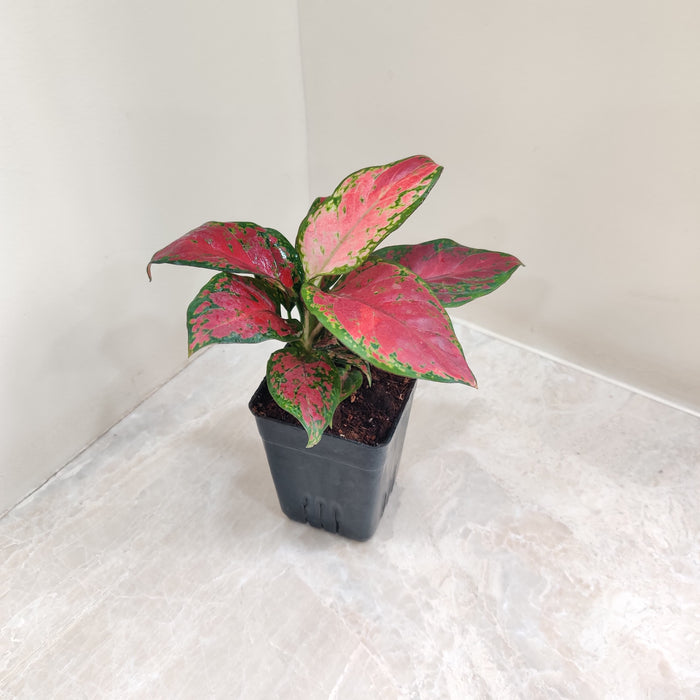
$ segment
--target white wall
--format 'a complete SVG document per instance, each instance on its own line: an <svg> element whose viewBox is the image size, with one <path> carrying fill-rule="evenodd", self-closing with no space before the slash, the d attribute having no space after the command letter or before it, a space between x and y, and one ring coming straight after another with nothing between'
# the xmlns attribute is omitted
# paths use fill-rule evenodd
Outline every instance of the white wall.
<svg viewBox="0 0 700 700"><path fill-rule="evenodd" d="M425 204L390 241L396 243L448 236L470 245L507 250L520 256L526 264L503 289L460 310L462 318L691 408L700 410L700 29L700 4L693 0L650 3L636 0L574 1L355 0L351 3L301 0L300 19L309 140L311 195L327 194L348 171L423 152L447 167ZM483 388L489 381L474 368Z"/></svg>
<svg viewBox="0 0 700 700"><path fill-rule="evenodd" d="M154 250L206 219L251 219L293 234L308 204L304 109L297 22L301 24L311 195L326 194L350 170L422 151L447 166L440 184L393 242L449 236L469 244L508 250L528 263L504 289L461 310L461 317L700 411L700 197L700 5L691 0L645 3L629 0L603 2L414 0L299 0L299 7L285 0L234 1L96 0L35 3L7 0L0 7L0 225L5 262L0 283L0 513L31 491L186 362L184 307L208 275L202 271L158 266L153 284L146 283L145 264Z"/></svg>
<svg viewBox="0 0 700 700"><path fill-rule="evenodd" d="M0 300L0 424L0 513L21 499L186 362L185 307L209 274L197 270L157 266L150 286L144 268L153 251L207 219L252 220L293 234L308 205L305 135L296 5L285 0L246 2L155 0L32 2L9 0L0 4L0 223L4 259Z"/></svg>

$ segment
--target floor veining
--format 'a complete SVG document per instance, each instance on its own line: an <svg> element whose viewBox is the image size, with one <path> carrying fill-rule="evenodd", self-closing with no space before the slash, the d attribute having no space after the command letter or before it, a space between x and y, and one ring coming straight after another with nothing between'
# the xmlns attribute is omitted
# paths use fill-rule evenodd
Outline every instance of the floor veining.
<svg viewBox="0 0 700 700"><path fill-rule="evenodd" d="M206 352L0 521L0 698L244 698L327 699L456 698L700 698L700 418L462 326L458 331L481 389L419 381L396 485L375 537L361 544L290 521L281 513L247 401L260 380L269 346L218 347Z"/></svg>

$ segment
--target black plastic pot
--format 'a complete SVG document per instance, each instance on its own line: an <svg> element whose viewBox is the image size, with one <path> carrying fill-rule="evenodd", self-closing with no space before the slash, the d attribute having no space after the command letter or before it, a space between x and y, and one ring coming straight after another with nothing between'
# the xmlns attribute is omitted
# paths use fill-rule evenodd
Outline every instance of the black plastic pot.
<svg viewBox="0 0 700 700"><path fill-rule="evenodd" d="M410 386L405 403L384 443L377 446L370 446L325 433L319 443L311 448L306 449L307 437L305 430L298 424L294 425L254 413L258 429L263 442L281 508L290 519L317 527L355 540L364 541L373 535L378 525L393 487L403 447L416 380ZM251 408L262 391L267 392L264 380L249 403Z"/></svg>

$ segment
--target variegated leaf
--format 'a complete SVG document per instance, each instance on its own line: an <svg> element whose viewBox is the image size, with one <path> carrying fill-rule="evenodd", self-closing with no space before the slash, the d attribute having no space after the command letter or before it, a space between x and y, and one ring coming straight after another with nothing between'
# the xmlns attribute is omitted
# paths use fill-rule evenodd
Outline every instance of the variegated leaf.
<svg viewBox="0 0 700 700"><path fill-rule="evenodd" d="M414 156L386 165L362 169L345 178L330 197L316 199L300 227L296 243L308 280L320 275L344 273L358 266L387 235L399 226L422 203L443 169L426 156Z"/></svg>
<svg viewBox="0 0 700 700"><path fill-rule="evenodd" d="M409 269L382 261L368 261L351 273L330 291L324 291L312 283L302 285L302 297L316 318L346 346L376 366L400 375L446 382L460 382L476 387L476 381L467 364L448 315L438 300L423 281Z"/></svg>
<svg viewBox="0 0 700 700"><path fill-rule="evenodd" d="M375 250L371 259L384 260L406 266L427 282L431 289L445 307L456 307L493 291L506 282L517 268L522 264L517 258L509 254L463 246L449 239L438 239L416 245L403 245L391 246Z"/></svg>
<svg viewBox="0 0 700 700"><path fill-rule="evenodd" d="M372 382L371 372L369 363L364 359L345 346L334 336L330 332L324 331L323 335L317 342L315 346L327 352L336 364L348 365L357 369L363 374L370 386Z"/></svg>
<svg viewBox="0 0 700 700"><path fill-rule="evenodd" d="M250 273L267 278L289 290L293 290L300 280L300 265L297 252L288 240L276 230L262 227L250 222L207 222L183 236L156 253L146 268L150 279L151 264L166 263L208 268L233 273Z"/></svg>
<svg viewBox="0 0 700 700"><path fill-rule="evenodd" d="M328 356L320 350L306 351L300 344L289 344L271 355L267 367L267 383L270 393L279 406L296 417L307 431L308 439L307 448L318 443L326 427L331 425L334 412L341 399L341 380L339 372Z"/></svg>
<svg viewBox="0 0 700 700"><path fill-rule="evenodd" d="M283 307L288 313L295 307L295 296L288 293L288 290L283 290L272 281L266 278L256 276L251 278L255 286L266 295L274 302L277 313Z"/></svg>
<svg viewBox="0 0 700 700"><path fill-rule="evenodd" d="M225 273L220 273L212 278L200 291L188 307L187 316L190 355L200 349L212 343L253 343L271 339L286 341L299 336L301 328L300 322L293 319L286 320L278 315L276 303L260 289L256 286L254 278L231 276Z"/></svg>
<svg viewBox="0 0 700 700"><path fill-rule="evenodd" d="M341 373L341 395L340 400L341 402L348 398L360 388L363 382L363 376L360 370L348 367L343 371Z"/></svg>

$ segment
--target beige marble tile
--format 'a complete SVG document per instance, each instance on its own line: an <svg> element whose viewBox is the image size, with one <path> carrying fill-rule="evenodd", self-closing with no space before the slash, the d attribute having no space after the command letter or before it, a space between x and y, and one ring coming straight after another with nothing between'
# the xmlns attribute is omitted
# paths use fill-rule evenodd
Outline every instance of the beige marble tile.
<svg viewBox="0 0 700 700"><path fill-rule="evenodd" d="M358 544L289 521L281 514L247 402L262 375L267 347L220 347L206 353L65 468L60 474L0 521L0 697L5 698L505 698L698 698L700 689L700 419L468 329L459 329L481 389L419 382L397 484L375 538Z"/></svg>

